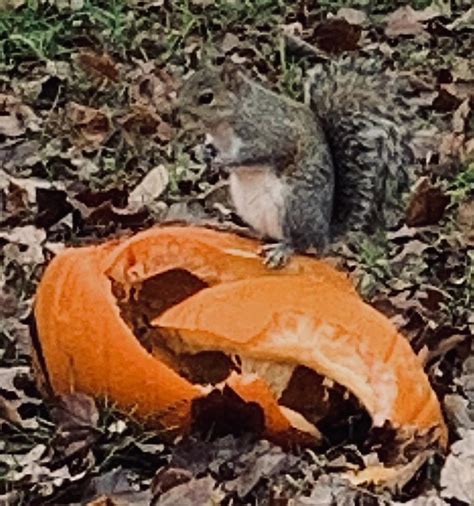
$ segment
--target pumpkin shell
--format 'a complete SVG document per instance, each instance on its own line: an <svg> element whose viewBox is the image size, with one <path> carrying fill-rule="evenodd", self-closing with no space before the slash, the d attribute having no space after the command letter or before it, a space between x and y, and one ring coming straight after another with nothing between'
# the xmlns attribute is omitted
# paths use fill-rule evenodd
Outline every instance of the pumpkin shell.
<svg viewBox="0 0 474 506"><path fill-rule="evenodd" d="M133 284L173 269L184 269L201 279L209 286L168 310L156 319L155 324L177 333L194 350L221 350L260 360L307 366L346 387L357 396L379 426L386 420L395 426L417 430L437 428L442 441L446 441L446 430L439 405L420 364L409 345L388 320L360 299L347 277L325 262L296 255L287 267L279 271L268 271L258 254L259 242L203 227L157 227L121 241L111 241L99 246L67 249L54 258L46 270L37 292L35 310L38 332L50 382L56 393L81 392L110 399L121 408L168 429L187 430L191 422L191 408L193 401L208 394L209 387L191 383L144 349L122 318L112 291L112 282L118 282L127 291ZM232 374L225 383L245 400L259 403L264 412L266 435L293 437L295 425L301 425L278 401L263 378L248 379Z"/></svg>

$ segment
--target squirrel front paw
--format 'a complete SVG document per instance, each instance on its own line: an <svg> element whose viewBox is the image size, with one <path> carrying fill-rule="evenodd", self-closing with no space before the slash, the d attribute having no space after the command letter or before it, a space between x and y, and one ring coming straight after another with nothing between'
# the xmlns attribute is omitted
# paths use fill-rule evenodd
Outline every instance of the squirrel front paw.
<svg viewBox="0 0 474 506"><path fill-rule="evenodd" d="M263 257L264 264L269 268L272 269L280 269L286 266L295 250L287 243L283 242L279 242L277 243L266 244L261 247L259 254Z"/></svg>

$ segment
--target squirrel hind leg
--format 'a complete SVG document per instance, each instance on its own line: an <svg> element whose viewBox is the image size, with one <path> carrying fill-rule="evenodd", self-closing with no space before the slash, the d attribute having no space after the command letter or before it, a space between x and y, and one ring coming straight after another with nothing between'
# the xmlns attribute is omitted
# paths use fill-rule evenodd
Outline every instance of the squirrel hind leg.
<svg viewBox="0 0 474 506"><path fill-rule="evenodd" d="M294 252L294 248L288 243L283 241L284 242L271 243L263 245L260 251L260 255L263 257L263 261L266 266L271 269L280 269L286 266Z"/></svg>

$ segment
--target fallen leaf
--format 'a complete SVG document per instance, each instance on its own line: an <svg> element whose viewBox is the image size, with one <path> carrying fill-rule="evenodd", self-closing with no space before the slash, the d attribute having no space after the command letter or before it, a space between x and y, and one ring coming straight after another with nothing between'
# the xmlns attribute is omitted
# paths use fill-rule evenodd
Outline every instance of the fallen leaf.
<svg viewBox="0 0 474 506"><path fill-rule="evenodd" d="M440 221L443 216L445 210L451 199L439 188L432 185L427 177L423 177L417 182L410 200L406 213L406 222L408 226L424 226L436 224Z"/></svg>
<svg viewBox="0 0 474 506"><path fill-rule="evenodd" d="M359 40L361 35L361 28L358 26L350 24L344 19L332 18L322 22L317 25L313 34L313 38L317 46L328 53L336 53L338 54L344 51L352 51L357 49Z"/></svg>
<svg viewBox="0 0 474 506"><path fill-rule="evenodd" d="M7 232L0 231L0 238L10 243L3 247L4 253L11 258L25 264L39 264L44 261L44 257L42 249L42 245L46 238L46 232L31 225L27 225L22 227L17 227ZM10 250L8 254L7 249Z"/></svg>
<svg viewBox="0 0 474 506"><path fill-rule="evenodd" d="M74 102L70 102L67 107L66 114L68 119L76 133L75 143L80 147L89 146L93 148L97 148L108 138L111 133L111 123L107 114L101 110L78 104Z"/></svg>
<svg viewBox="0 0 474 506"><path fill-rule="evenodd" d="M126 506L130 505L139 506L150 506L152 499L152 493L148 490L139 491L135 484L137 480L137 476L133 473L123 468L117 467L99 476L92 479L87 488L84 497L88 506Z"/></svg>
<svg viewBox="0 0 474 506"><path fill-rule="evenodd" d="M364 24L367 20L367 16L365 12L357 9L343 7L338 10L336 14L336 17L344 20L353 25L360 25Z"/></svg>
<svg viewBox="0 0 474 506"><path fill-rule="evenodd" d="M446 134L441 137L439 146L438 150L440 157L440 164L448 164L454 161L464 160L465 154L466 139L464 133L458 133L452 132Z"/></svg>
<svg viewBox="0 0 474 506"><path fill-rule="evenodd" d="M397 37L400 35L418 35L426 33L423 25L420 21L424 20L423 16L420 17L420 13L414 10L411 6L407 5L399 8L387 17L387 24L385 30L385 36L392 38Z"/></svg>
<svg viewBox="0 0 474 506"><path fill-rule="evenodd" d="M445 91L451 95L457 98L459 102L458 105L464 100L468 100L474 96L474 77L472 77L470 82L456 82L444 84L441 85L441 90Z"/></svg>
<svg viewBox="0 0 474 506"><path fill-rule="evenodd" d="M472 28L474 21L474 7L471 8L464 12L461 16L454 20L451 24L447 25L447 28L451 30L460 30L464 28Z"/></svg>
<svg viewBox="0 0 474 506"><path fill-rule="evenodd" d="M93 77L101 79L106 79L117 83L119 77L119 73L116 62L112 58L111 56L105 53L101 55L88 51L81 51L77 56L78 65L87 73Z"/></svg>
<svg viewBox="0 0 474 506"><path fill-rule="evenodd" d="M3 477L7 482L19 483L23 482L30 483L32 488L35 488L40 497L51 495L55 489L60 487L66 482L70 482L81 480L87 472L83 471L73 475L65 464L61 467L52 469L50 466L51 462L48 458L46 445L42 444L37 444L31 448L31 450L24 454L6 455L0 453L0 462L6 465L8 470Z"/></svg>
<svg viewBox="0 0 474 506"><path fill-rule="evenodd" d="M22 103L21 101L10 95L0 94L0 135L3 135L7 137L17 137L23 135L27 130L38 131L40 127L41 121L36 115L30 107Z"/></svg>
<svg viewBox="0 0 474 506"><path fill-rule="evenodd" d="M386 467L382 465L375 465L369 466L362 470L357 472L344 473L344 477L355 486L359 486L365 483L375 483L373 484L383 483L385 487L393 491L402 490L413 477L420 468L434 452L427 450L412 458L408 464L391 467Z"/></svg>
<svg viewBox="0 0 474 506"><path fill-rule="evenodd" d="M453 114L452 123L452 128L455 133L465 133L466 123L471 111L469 99L465 99L458 107Z"/></svg>
<svg viewBox="0 0 474 506"><path fill-rule="evenodd" d="M392 262L404 262L408 256L412 255L418 257L420 257L429 245L417 239L409 240L402 248L400 252L392 258ZM394 280L394 282L400 283L399 282L403 280Z"/></svg>
<svg viewBox="0 0 474 506"><path fill-rule="evenodd" d="M425 495L421 495L409 501L400 502L396 501L390 503L391 505L396 506L450 506L443 499L438 496L436 492L432 492L431 494Z"/></svg>
<svg viewBox="0 0 474 506"><path fill-rule="evenodd" d="M41 228L49 229L61 220L71 212L73 208L68 201L68 197L66 191L55 189L37 189L37 213L35 219L35 225Z"/></svg>
<svg viewBox="0 0 474 506"><path fill-rule="evenodd" d="M224 36L224 37L220 45L222 51L225 53L232 51L234 48L239 47L240 43L240 39L234 34L230 32L227 32Z"/></svg>
<svg viewBox="0 0 474 506"><path fill-rule="evenodd" d="M465 239L467 244L474 245L474 199L469 199L460 203L458 208L456 220L459 227Z"/></svg>
<svg viewBox="0 0 474 506"><path fill-rule="evenodd" d="M463 371L462 375L458 378L458 382L470 404L470 407L468 413L471 420L474 420L474 352L474 341L471 345L471 354L464 362L463 367ZM471 322L471 326L472 325L474 322Z"/></svg>
<svg viewBox="0 0 474 506"><path fill-rule="evenodd" d="M0 425L3 431L3 425L4 421L8 421L25 429L37 429L39 426L36 416L26 416L21 413L29 406L34 406L35 408L42 403L41 399L28 395L27 391L31 388L30 374L31 374L30 368L25 366L17 366L15 367L0 368ZM31 409L25 411L31 413Z"/></svg>
<svg viewBox="0 0 474 506"><path fill-rule="evenodd" d="M456 499L467 504L474 504L474 429L465 431L461 440L457 441L451 445L451 452L448 456L441 472L440 484L442 488L441 496L448 499Z"/></svg>
<svg viewBox="0 0 474 506"><path fill-rule="evenodd" d="M97 426L99 416L95 401L90 397L82 393L75 393L59 397L60 404L52 408L53 416L57 424L65 428L89 427L94 428Z"/></svg>
<svg viewBox="0 0 474 506"><path fill-rule="evenodd" d="M240 498L247 496L257 485L263 479L268 478L277 473L287 461L287 454L282 451L280 447L270 447L269 442L263 442L255 447L253 451L243 456L239 461L239 467L244 467L237 478L225 483L225 489L229 491L235 491Z"/></svg>
<svg viewBox="0 0 474 506"><path fill-rule="evenodd" d="M190 470L173 467L166 467L159 470L158 471L153 479L151 489L154 497L159 496L175 487L188 482L194 477Z"/></svg>
<svg viewBox="0 0 474 506"><path fill-rule="evenodd" d="M0 189L7 188L10 183L22 190L26 193L29 204L36 204L36 199L37 191L41 189L47 190L55 188L60 189L64 189L64 184L61 182L57 182L53 183L43 179L36 178L31 176L27 178L20 178L14 177L0 169Z"/></svg>
<svg viewBox="0 0 474 506"><path fill-rule="evenodd" d="M435 110L441 112L448 112L456 110L463 101L453 94L450 93L446 88L442 88L434 99L432 105Z"/></svg>
<svg viewBox="0 0 474 506"><path fill-rule="evenodd" d="M70 457L88 451L92 443L97 439L98 435L96 431L99 415L94 400L86 395L81 393L75 393L65 396L60 396L58 404L52 407L51 411L51 415L57 426L57 431L53 443L54 448L60 453L62 457Z"/></svg>
<svg viewBox="0 0 474 506"><path fill-rule="evenodd" d="M177 91L180 86L180 80L163 69L156 70L154 62L138 62L138 68L134 69L128 76L132 81L129 91L132 103L138 104L144 108L149 107L160 117L165 114L170 115L174 107Z"/></svg>
<svg viewBox="0 0 474 506"><path fill-rule="evenodd" d="M159 165L147 173L143 179L134 189L130 194L128 200L128 209L135 211L150 204L161 195L168 185L169 179L169 175L168 171L164 165Z"/></svg>
<svg viewBox="0 0 474 506"><path fill-rule="evenodd" d="M463 431L470 430L474 430L474 418L469 418L469 400L458 394L449 394L444 397L443 402L444 408L448 418L452 424L456 427L458 434Z"/></svg>
<svg viewBox="0 0 474 506"><path fill-rule="evenodd" d="M136 104L129 113L122 117L119 121L124 131L125 137L129 144L134 144L135 141L141 139L152 139L156 137L165 137L161 140L170 140L171 136L171 129L168 130L168 124L164 128L162 125L164 123L160 116L150 107L144 106L140 104Z"/></svg>
<svg viewBox="0 0 474 506"><path fill-rule="evenodd" d="M208 476L200 479L193 479L185 483L172 488L172 489L155 499L156 506L175 506L179 504L179 506L213 506L220 503L219 497L222 497L222 493L216 490L216 482L212 477Z"/></svg>
<svg viewBox="0 0 474 506"><path fill-rule="evenodd" d="M364 504L363 499L363 491L360 492L346 480L340 477L332 475L323 475L311 484L311 491L309 496L298 496L295 500L295 506L314 506L333 505L356 506L356 504Z"/></svg>

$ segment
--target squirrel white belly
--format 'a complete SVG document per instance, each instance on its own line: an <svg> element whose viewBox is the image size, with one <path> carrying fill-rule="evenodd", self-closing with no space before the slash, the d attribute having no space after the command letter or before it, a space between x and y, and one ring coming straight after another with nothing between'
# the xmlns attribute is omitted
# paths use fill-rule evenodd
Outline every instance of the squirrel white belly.
<svg viewBox="0 0 474 506"><path fill-rule="evenodd" d="M408 188L408 169L414 156L410 143L414 130L408 112L398 100L398 82L389 76L375 72L349 61L333 65L322 72L313 71L310 86L310 105L305 105L270 91L233 68L203 68L186 81L180 93L180 116L184 127L197 128L208 135L207 142L213 145L215 153L213 164L225 167L230 174L231 195L239 216L260 233L280 242L265 249L265 262L274 268L283 265L293 251L315 250L322 253L330 242L350 231L372 227L376 224L384 224L385 210L392 206L400 206L400 195Z"/></svg>
<svg viewBox="0 0 474 506"><path fill-rule="evenodd" d="M230 190L233 203L239 216L264 237L280 240L284 240L283 227L282 229L286 187L281 178L277 177L271 167L263 166L244 166L233 169L230 178Z"/></svg>

